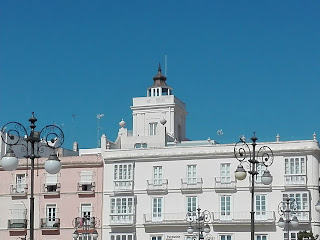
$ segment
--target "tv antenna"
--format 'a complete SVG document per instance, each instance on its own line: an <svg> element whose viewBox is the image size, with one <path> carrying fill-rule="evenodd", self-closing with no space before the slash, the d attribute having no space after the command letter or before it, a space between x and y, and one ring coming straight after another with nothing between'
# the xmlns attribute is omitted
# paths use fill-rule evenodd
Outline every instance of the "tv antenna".
<svg viewBox="0 0 320 240"><path fill-rule="evenodd" d="M100 119L105 115L103 114L97 114L97 147L100 148L101 146L100 128L101 130L100 125Z"/></svg>

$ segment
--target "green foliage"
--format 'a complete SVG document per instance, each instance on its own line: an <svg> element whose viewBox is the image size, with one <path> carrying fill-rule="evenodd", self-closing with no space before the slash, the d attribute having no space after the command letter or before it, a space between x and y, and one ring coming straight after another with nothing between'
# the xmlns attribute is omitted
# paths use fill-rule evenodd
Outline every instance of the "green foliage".
<svg viewBox="0 0 320 240"><path fill-rule="evenodd" d="M312 231L308 232L305 229L304 231L300 231L298 234L298 240L308 239L311 240L317 240L319 236L318 234L313 234Z"/></svg>

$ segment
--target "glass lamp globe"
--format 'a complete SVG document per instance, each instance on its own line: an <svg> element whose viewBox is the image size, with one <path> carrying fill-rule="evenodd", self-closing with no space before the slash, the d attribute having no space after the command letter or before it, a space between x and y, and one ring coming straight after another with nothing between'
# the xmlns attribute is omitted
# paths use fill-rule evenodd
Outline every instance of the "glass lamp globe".
<svg viewBox="0 0 320 240"><path fill-rule="evenodd" d="M188 235L189 234L192 234L193 232L193 227L191 226L189 226L187 230Z"/></svg>
<svg viewBox="0 0 320 240"><path fill-rule="evenodd" d="M285 228L286 223L285 222L283 218L281 216L278 222L278 226L282 228Z"/></svg>
<svg viewBox="0 0 320 240"><path fill-rule="evenodd" d="M61 169L61 163L56 154L51 154L48 159L47 159L45 163L45 167L46 171L50 174L57 174Z"/></svg>
<svg viewBox="0 0 320 240"><path fill-rule="evenodd" d="M290 224L291 226L295 228L296 227L298 227L299 223L299 221L297 217L295 216L294 216L291 221Z"/></svg>
<svg viewBox="0 0 320 240"><path fill-rule="evenodd" d="M204 227L204 231L205 233L209 233L210 231L210 227L207 223Z"/></svg>
<svg viewBox="0 0 320 240"><path fill-rule="evenodd" d="M318 212L320 212L320 199L315 206L315 210Z"/></svg>
<svg viewBox="0 0 320 240"><path fill-rule="evenodd" d="M247 174L247 173L244 169L242 165L238 165L238 166L235 172L235 178L238 180L244 180L246 178Z"/></svg>
<svg viewBox="0 0 320 240"><path fill-rule="evenodd" d="M95 230L92 234L93 239L98 239L98 232Z"/></svg>
<svg viewBox="0 0 320 240"><path fill-rule="evenodd" d="M270 185L272 183L273 179L272 174L271 176L270 171L267 170L266 169L261 177L261 182L265 185Z"/></svg>
<svg viewBox="0 0 320 240"><path fill-rule="evenodd" d="M77 230L76 229L72 235L73 239L77 240L75 239L77 239L79 235Z"/></svg>
<svg viewBox="0 0 320 240"><path fill-rule="evenodd" d="M1 164L3 169L7 171L12 171L16 169L17 169L18 165L19 164L18 159L15 155L12 149L8 149L7 153L5 155L2 159Z"/></svg>

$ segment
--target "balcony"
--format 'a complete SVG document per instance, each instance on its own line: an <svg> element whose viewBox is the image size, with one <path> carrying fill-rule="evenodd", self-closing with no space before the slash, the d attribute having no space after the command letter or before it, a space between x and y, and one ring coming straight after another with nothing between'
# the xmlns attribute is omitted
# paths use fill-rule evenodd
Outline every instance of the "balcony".
<svg viewBox="0 0 320 240"><path fill-rule="evenodd" d="M77 189L78 194L81 195L86 195L86 194L90 195L95 193L95 182L78 182Z"/></svg>
<svg viewBox="0 0 320 240"><path fill-rule="evenodd" d="M255 181L254 184L254 188L255 192L271 191L272 189L272 184L268 185L263 184L261 181ZM250 181L250 185L249 187L251 192L252 187L251 178Z"/></svg>
<svg viewBox="0 0 320 240"><path fill-rule="evenodd" d="M112 213L111 215L110 213L110 225L115 226L130 226L134 225L135 221L135 217L133 213L131 214L116 214Z"/></svg>
<svg viewBox="0 0 320 240"><path fill-rule="evenodd" d="M306 188L307 184L307 178L306 174L285 174L284 176L285 188Z"/></svg>
<svg viewBox="0 0 320 240"><path fill-rule="evenodd" d="M12 231L12 230L25 231L27 227L27 219L9 219L8 222L8 229Z"/></svg>
<svg viewBox="0 0 320 240"><path fill-rule="evenodd" d="M78 229L86 228L87 229L95 229L95 228L98 223L97 224L98 219L95 217L76 217L74 220L74 227Z"/></svg>
<svg viewBox="0 0 320 240"><path fill-rule="evenodd" d="M59 195L60 193L60 183L45 183L44 186L44 195Z"/></svg>
<svg viewBox="0 0 320 240"><path fill-rule="evenodd" d="M60 226L60 218L42 218L40 219L41 223L41 229L44 230L59 230Z"/></svg>
<svg viewBox="0 0 320 240"><path fill-rule="evenodd" d="M181 192L184 193L198 193L202 192L202 186L203 182L202 178L187 178L185 179L181 179Z"/></svg>
<svg viewBox="0 0 320 240"><path fill-rule="evenodd" d="M149 181L148 179L147 182L147 193L150 194L167 194L168 190L168 179L156 179Z"/></svg>
<svg viewBox="0 0 320 240"><path fill-rule="evenodd" d="M224 178L218 177L216 177L215 180L215 191L218 192L235 192L236 190L236 181L234 180L228 180Z"/></svg>
<svg viewBox="0 0 320 240"><path fill-rule="evenodd" d="M21 184L11 184L10 187L10 194L13 196L26 196L27 194L28 186L25 182L24 184L20 183Z"/></svg>
<svg viewBox="0 0 320 240"><path fill-rule="evenodd" d="M117 192L132 192L133 190L133 181L131 180L114 180L114 191Z"/></svg>
<svg viewBox="0 0 320 240"><path fill-rule="evenodd" d="M152 226L161 225L161 226L168 225L166 226L175 225L182 225L186 224L186 213L158 213L154 214L150 213L151 214L144 214L143 217L143 224L146 226Z"/></svg>
<svg viewBox="0 0 320 240"><path fill-rule="evenodd" d="M213 212L213 225L250 225L251 219L251 215L249 211L247 212ZM266 211L264 212L255 212L255 224L258 225L271 225L275 224L276 220L275 212L273 211Z"/></svg>

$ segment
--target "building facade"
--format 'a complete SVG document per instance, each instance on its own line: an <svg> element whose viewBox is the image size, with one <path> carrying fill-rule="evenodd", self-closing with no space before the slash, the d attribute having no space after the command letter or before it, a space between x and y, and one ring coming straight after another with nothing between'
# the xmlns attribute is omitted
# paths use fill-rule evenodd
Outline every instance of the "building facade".
<svg viewBox="0 0 320 240"><path fill-rule="evenodd" d="M188 234L187 212L196 212L198 207L211 213L209 222L211 239L220 240L246 240L250 238L251 185L252 179L248 176L244 181L237 181L234 176L234 172L239 164L234 155L234 144L219 144L212 140L198 141L187 141L185 133L185 118L187 113L184 103L173 95L173 89L166 84L166 78L159 67L158 74L153 78L154 84L147 89L147 97L133 98L133 131L126 129L124 120L119 123L120 127L116 142L109 141L104 134L101 140L101 153L104 160L103 217L103 239L114 240L189 240L198 239L195 233ZM256 240L297 239L297 234L301 229L320 234L319 222L320 218L314 207L319 199L319 167L320 153L315 134L312 140L282 142L278 136L275 142L258 143L257 148L266 145L272 149L274 154L273 164L268 169L274 177L271 185L262 185L261 179L265 166L261 164L257 165L258 174L255 179L254 207L255 211L255 236ZM295 200L297 209L294 215L299 219L298 227L290 229L289 239L285 230L276 225L280 217L278 211L280 202L289 198Z"/></svg>
<svg viewBox="0 0 320 240"><path fill-rule="evenodd" d="M96 229L101 236L102 203L103 165L100 155L61 157L62 169L58 174L48 174L44 169L44 158L38 160L36 164L34 188L35 208L35 226L34 238L38 240L57 240L72 239L72 235L75 230L78 230L80 240L92 240L91 234ZM26 159L19 159L19 166L17 170L11 172L0 170L1 177L0 186L0 239L13 240L24 238L28 239L29 234L30 202L30 172L26 171L27 166Z"/></svg>

